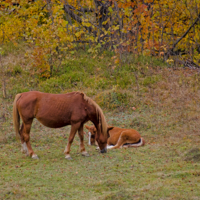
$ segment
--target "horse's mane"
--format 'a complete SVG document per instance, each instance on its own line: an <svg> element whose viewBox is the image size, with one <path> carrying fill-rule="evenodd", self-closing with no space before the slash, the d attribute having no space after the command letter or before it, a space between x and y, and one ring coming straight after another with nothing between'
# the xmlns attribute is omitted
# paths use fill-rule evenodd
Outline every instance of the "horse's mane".
<svg viewBox="0 0 200 200"><path fill-rule="evenodd" d="M88 102L89 104L94 106L96 108L96 112L97 118L99 121L99 130L105 135L107 135L107 123L104 115L102 110L98 104L89 97L86 94L82 93L84 100Z"/></svg>

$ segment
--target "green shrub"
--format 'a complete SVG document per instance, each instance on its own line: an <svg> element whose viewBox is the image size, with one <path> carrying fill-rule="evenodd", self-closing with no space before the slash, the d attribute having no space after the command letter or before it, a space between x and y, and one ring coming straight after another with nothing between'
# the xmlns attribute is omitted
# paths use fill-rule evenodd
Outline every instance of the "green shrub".
<svg viewBox="0 0 200 200"><path fill-rule="evenodd" d="M155 75L151 76L148 76L143 79L143 83L141 83L145 86L149 86L147 85L153 84L159 81L161 78L159 75Z"/></svg>
<svg viewBox="0 0 200 200"><path fill-rule="evenodd" d="M100 80L96 80L95 88L98 89L104 89L102 90L107 89L110 87L109 80L102 78L98 79Z"/></svg>
<svg viewBox="0 0 200 200"><path fill-rule="evenodd" d="M76 71L72 72L66 73L58 77L53 77L44 81L39 84L39 88L41 92L42 91L52 93L59 93L63 90L64 91L73 87L77 85L78 83L83 81L85 77L85 74L82 72Z"/></svg>
<svg viewBox="0 0 200 200"><path fill-rule="evenodd" d="M13 75L20 74L22 73L22 69L21 66L15 66L13 69L13 74L12 72Z"/></svg>
<svg viewBox="0 0 200 200"><path fill-rule="evenodd" d="M117 90L110 90L112 91L101 92L96 95L95 100L99 105L101 107L103 107L109 109L114 109L123 106L127 106L129 104L131 96L125 92Z"/></svg>
<svg viewBox="0 0 200 200"><path fill-rule="evenodd" d="M89 77L89 76L85 78L84 83L85 88L86 87L93 88L93 86L94 86L96 82L96 78L94 77Z"/></svg>
<svg viewBox="0 0 200 200"><path fill-rule="evenodd" d="M118 86L119 84L120 88L124 89L129 87L130 85L135 84L135 79L134 74L129 72L123 71L116 77L116 82Z"/></svg>
<svg viewBox="0 0 200 200"><path fill-rule="evenodd" d="M8 92L14 95L16 95L16 94L30 91L30 88L26 87L22 86L24 87L18 85L14 85L12 89L12 91Z"/></svg>

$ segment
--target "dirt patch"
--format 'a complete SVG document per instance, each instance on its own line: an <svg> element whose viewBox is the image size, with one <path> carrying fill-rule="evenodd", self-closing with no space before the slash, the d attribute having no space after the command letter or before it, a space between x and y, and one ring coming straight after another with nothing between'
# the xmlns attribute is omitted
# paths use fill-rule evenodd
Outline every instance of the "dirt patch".
<svg viewBox="0 0 200 200"><path fill-rule="evenodd" d="M115 199L116 200L120 200L133 199L133 194L132 194L129 192L123 190L121 191L120 191L116 193L112 193L104 197L103 200L111 200Z"/></svg>
<svg viewBox="0 0 200 200"><path fill-rule="evenodd" d="M184 160L186 161L189 161L200 162L200 148L194 148L190 150L185 154Z"/></svg>

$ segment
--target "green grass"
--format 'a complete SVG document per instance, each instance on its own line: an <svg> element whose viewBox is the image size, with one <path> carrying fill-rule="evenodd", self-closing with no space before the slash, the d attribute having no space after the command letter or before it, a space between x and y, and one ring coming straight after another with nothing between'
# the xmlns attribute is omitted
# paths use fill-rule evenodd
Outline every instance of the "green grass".
<svg viewBox="0 0 200 200"><path fill-rule="evenodd" d="M24 199L103 199L162 199L160 198L193 199L198 198L200 194L199 189L200 184L199 177L199 162L185 161L187 154L185 156L186 149L190 149L194 146L183 139L173 142L165 138L166 142L161 142L162 138L158 135L154 141L151 135L143 135L147 142L146 146L140 148L118 149L114 151L110 151L106 154L101 154L96 151L94 147L85 145L91 156L86 158L80 155L78 148L79 141L77 136L73 144L71 154L74 160L70 161L64 159L63 151L67 141L66 136L68 131L66 127L61 130L53 130L43 127L39 133L39 124L35 124L32 136L32 146L39 156L41 160L33 160L21 154L19 143L12 139L11 133L5 143L1 144L1 172L0 187L2 191L0 195L1 199L13 199L17 198Z"/></svg>
<svg viewBox="0 0 200 200"><path fill-rule="evenodd" d="M200 153L199 142L200 119L199 117L200 107L199 103L200 75L194 70L167 68L161 61L146 57L132 57L128 55L122 59L122 66L116 66L111 58L113 54L98 55L94 56L84 52L79 52L65 57L58 71L54 70L52 78L46 79L39 79L31 67L31 61L22 55L26 48L22 45L20 49L7 46L3 58L3 64L6 70L7 99L3 99L1 92L0 95L0 199L69 199L76 200L80 199L91 200L99 199L103 200L150 199L193 199L200 199ZM91 157L83 157L79 151L79 139L76 135L71 150L72 161L65 160L63 152L69 135L70 126L59 129L50 129L43 126L35 120L31 130L31 143L34 150L40 159L35 161L20 152L20 142L15 139L12 118L12 102L16 94L31 90L39 90L44 92L61 93L80 90L84 92L98 103L103 110L109 125L131 128L138 130L146 142L145 147L111 150L106 154L100 154L94 147L88 146L87 136L85 136L85 146Z"/></svg>

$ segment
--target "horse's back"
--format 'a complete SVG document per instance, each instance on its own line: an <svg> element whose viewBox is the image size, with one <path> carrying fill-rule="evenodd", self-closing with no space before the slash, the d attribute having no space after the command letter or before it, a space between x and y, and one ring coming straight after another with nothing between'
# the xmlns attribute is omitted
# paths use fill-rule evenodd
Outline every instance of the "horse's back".
<svg viewBox="0 0 200 200"><path fill-rule="evenodd" d="M45 93L37 91L31 91L27 92L21 93L21 96L20 101L23 105L36 103L38 104L42 104L42 106L49 106L49 104L60 104L60 102L69 102L70 104L75 103L75 99L76 101L82 97L78 95L79 93L74 92L63 94L57 94Z"/></svg>
<svg viewBox="0 0 200 200"><path fill-rule="evenodd" d="M81 93L75 92L73 92L65 94L56 94L44 93L36 91L30 91L32 92L28 92L22 93L21 97L19 101L19 108L24 118L36 118L44 125L48 127L56 128L65 126L78 121L84 121L86 117L86 113L84 109L84 102Z"/></svg>

